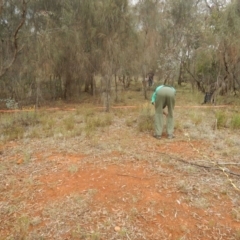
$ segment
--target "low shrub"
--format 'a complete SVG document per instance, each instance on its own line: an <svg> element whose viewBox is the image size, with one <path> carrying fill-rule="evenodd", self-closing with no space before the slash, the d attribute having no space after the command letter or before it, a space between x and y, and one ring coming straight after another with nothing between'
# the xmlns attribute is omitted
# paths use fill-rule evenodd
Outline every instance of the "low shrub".
<svg viewBox="0 0 240 240"><path fill-rule="evenodd" d="M226 112L221 111L217 111L219 112L216 112L216 116L217 126L218 129L225 127L226 127L227 121L228 120Z"/></svg>
<svg viewBox="0 0 240 240"><path fill-rule="evenodd" d="M149 104L144 104L141 109L140 112L140 114L138 118L138 130L141 132L149 131L153 131L154 129L154 108Z"/></svg>
<svg viewBox="0 0 240 240"><path fill-rule="evenodd" d="M240 115L239 114L235 114L232 116L231 123L231 128L234 129L240 129Z"/></svg>

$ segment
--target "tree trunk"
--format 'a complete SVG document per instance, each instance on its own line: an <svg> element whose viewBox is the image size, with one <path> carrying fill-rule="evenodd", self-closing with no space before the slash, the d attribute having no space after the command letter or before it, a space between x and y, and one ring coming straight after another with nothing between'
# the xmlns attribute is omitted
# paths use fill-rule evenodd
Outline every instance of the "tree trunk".
<svg viewBox="0 0 240 240"><path fill-rule="evenodd" d="M118 86L117 77L115 73L114 77L115 85L115 102L118 102Z"/></svg>
<svg viewBox="0 0 240 240"><path fill-rule="evenodd" d="M143 74L142 84L143 88L144 98L146 101L147 97L147 80L146 82L145 77Z"/></svg>
<svg viewBox="0 0 240 240"><path fill-rule="evenodd" d="M105 108L106 107L105 111L108 112L110 111L110 98L111 84L111 76L109 75L107 75L106 84L107 82L106 89L106 104Z"/></svg>
<svg viewBox="0 0 240 240"><path fill-rule="evenodd" d="M179 71L178 81L178 85L181 86L183 79L182 80L183 67L183 63L181 60Z"/></svg>

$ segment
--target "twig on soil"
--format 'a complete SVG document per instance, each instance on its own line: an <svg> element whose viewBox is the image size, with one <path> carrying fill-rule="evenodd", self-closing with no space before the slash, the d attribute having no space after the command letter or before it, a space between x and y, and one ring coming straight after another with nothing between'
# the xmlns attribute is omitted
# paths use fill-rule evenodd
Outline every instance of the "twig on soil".
<svg viewBox="0 0 240 240"><path fill-rule="evenodd" d="M45 168L41 168L43 169L39 169L32 172L31 175L36 174L34 173L47 169Z"/></svg>
<svg viewBox="0 0 240 240"><path fill-rule="evenodd" d="M160 154L169 156L175 160L191 165L207 169L211 169L223 172L223 170L212 166L208 166L202 165L196 163L190 162L180 158L170 155L166 154L161 152L155 151L156 153L160 153ZM240 174L233 172L226 168L225 170L224 168L224 172L227 172L228 174L240 177ZM217 163L217 165L223 165L225 164L223 163ZM225 163L226 166L228 164L226 163Z"/></svg>
<svg viewBox="0 0 240 240"><path fill-rule="evenodd" d="M150 179L155 177L141 177L129 175L123 174L116 174L119 176L129 177L141 179Z"/></svg>
<svg viewBox="0 0 240 240"><path fill-rule="evenodd" d="M232 163L234 162L230 163L232 162L228 163L221 163L217 162L218 165L240 165L240 163Z"/></svg>
<svg viewBox="0 0 240 240"><path fill-rule="evenodd" d="M129 240L130 240L132 239L128 236L127 232L126 235Z"/></svg>

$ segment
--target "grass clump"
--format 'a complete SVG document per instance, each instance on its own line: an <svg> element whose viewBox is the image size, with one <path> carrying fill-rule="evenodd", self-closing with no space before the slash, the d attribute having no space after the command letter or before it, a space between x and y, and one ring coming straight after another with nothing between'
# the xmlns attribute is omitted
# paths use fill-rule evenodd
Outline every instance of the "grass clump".
<svg viewBox="0 0 240 240"><path fill-rule="evenodd" d="M191 120L194 125L196 125L196 126L201 124L203 120L202 116L198 113L195 112L191 112L190 117Z"/></svg>
<svg viewBox="0 0 240 240"><path fill-rule="evenodd" d="M75 123L74 117L75 116L71 115L69 116L65 119L64 120L64 125L66 130L70 131L74 129Z"/></svg>
<svg viewBox="0 0 240 240"><path fill-rule="evenodd" d="M126 122L126 126L131 127L133 127L135 125L136 121L136 119L128 118L130 119L126 119L125 124Z"/></svg>
<svg viewBox="0 0 240 240"><path fill-rule="evenodd" d="M6 140L12 140L19 139L23 138L26 131L29 127L35 126L39 124L38 115L36 112L17 112L13 114L12 113L3 115L1 118L0 123L1 132L3 136Z"/></svg>
<svg viewBox="0 0 240 240"><path fill-rule="evenodd" d="M74 164L68 167L68 171L72 174L75 174L79 169L80 168L76 165Z"/></svg>
<svg viewBox="0 0 240 240"><path fill-rule="evenodd" d="M149 104L144 104L141 110L138 120L138 129L140 132L153 131L154 127L154 111L153 107Z"/></svg>
<svg viewBox="0 0 240 240"><path fill-rule="evenodd" d="M93 132L98 128L101 128L106 127L111 125L113 120L112 119L112 115L108 113L103 113L105 114L94 116L96 115L90 114L91 115L86 115L85 120L85 131L88 133L86 134Z"/></svg>
<svg viewBox="0 0 240 240"><path fill-rule="evenodd" d="M240 129L240 115L239 114L235 114L232 116L231 123L231 128L234 129Z"/></svg>
<svg viewBox="0 0 240 240"><path fill-rule="evenodd" d="M238 207L233 209L232 210L231 214L234 220L238 222L240 222L240 208Z"/></svg>
<svg viewBox="0 0 240 240"><path fill-rule="evenodd" d="M226 112L221 111L217 111L219 112L216 112L216 116L217 126L218 129L226 127L227 121L228 120Z"/></svg>

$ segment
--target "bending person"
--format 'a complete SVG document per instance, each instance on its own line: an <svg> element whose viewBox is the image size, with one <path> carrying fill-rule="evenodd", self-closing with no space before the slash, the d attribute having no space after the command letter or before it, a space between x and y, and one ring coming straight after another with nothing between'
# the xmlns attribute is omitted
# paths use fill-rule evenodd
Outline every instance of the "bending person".
<svg viewBox="0 0 240 240"><path fill-rule="evenodd" d="M166 115L167 119L167 130L168 138L170 139L174 137L173 133L174 131L174 123L173 112L175 104L175 99L176 91L173 87L164 85L160 85L162 86L157 87L154 93L153 93L151 102L155 107L155 132L154 137L158 139L160 139L163 131L164 120L163 115ZM168 111L168 113L165 112L164 109L167 105Z"/></svg>

